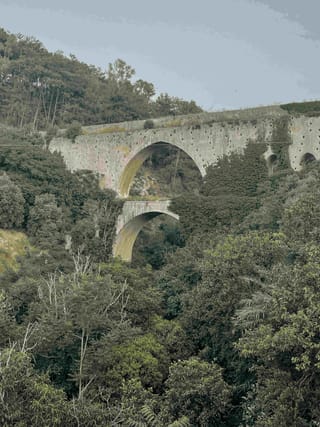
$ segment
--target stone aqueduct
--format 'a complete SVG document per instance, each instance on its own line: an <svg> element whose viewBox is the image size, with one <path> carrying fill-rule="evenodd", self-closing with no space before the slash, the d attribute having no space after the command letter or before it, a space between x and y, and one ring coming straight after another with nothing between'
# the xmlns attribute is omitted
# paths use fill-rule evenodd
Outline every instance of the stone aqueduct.
<svg viewBox="0 0 320 427"><path fill-rule="evenodd" d="M78 136L74 142L61 136L50 142L50 150L61 152L68 168L72 171L82 169L94 171L101 177L101 186L112 189L121 197L126 199L136 173L142 164L161 143L169 143L181 149L191 157L199 169L202 176L204 176L208 165L214 165L221 156L243 151L249 141L257 143L266 143L267 149L264 154L270 174L277 160L274 150L275 144L288 143L289 159L293 170L300 170L303 160L320 159L320 117L292 116L278 106L270 106L243 110L196 114L153 119L153 129L144 129L144 120L114 124L91 126L83 128L83 135ZM146 222L158 215L165 214L179 218L169 210L169 200L147 201L133 201L127 200L124 204L123 211L118 219L116 240L114 246L114 255L130 262L135 239ZM279 123L285 123L285 141L283 137L284 133L279 132Z"/></svg>

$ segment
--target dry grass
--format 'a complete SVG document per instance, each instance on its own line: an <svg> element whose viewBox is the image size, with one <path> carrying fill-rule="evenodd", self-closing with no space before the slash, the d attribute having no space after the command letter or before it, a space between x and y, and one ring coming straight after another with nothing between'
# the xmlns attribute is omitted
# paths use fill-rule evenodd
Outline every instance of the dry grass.
<svg viewBox="0 0 320 427"><path fill-rule="evenodd" d="M12 269L16 270L18 268L17 257L21 256L25 254L27 249L30 248L30 243L29 243L26 235L20 232L6 230L0 229L0 274L7 269Z"/></svg>
<svg viewBox="0 0 320 427"><path fill-rule="evenodd" d="M97 135L104 134L121 132L125 132L126 130L125 128L118 126L110 126L108 127L91 130L85 129L82 130L82 134L85 135Z"/></svg>
<svg viewBox="0 0 320 427"><path fill-rule="evenodd" d="M164 123L163 127L167 128L170 127L179 127L183 125L182 120L180 119L174 119L170 121L169 121L165 123Z"/></svg>

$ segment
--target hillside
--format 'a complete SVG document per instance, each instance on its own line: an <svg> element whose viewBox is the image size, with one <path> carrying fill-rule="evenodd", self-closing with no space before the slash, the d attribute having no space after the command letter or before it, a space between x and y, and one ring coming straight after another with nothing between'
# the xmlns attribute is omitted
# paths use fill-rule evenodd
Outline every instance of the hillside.
<svg viewBox="0 0 320 427"><path fill-rule="evenodd" d="M125 120L143 119L152 116L171 115L198 112L202 110L192 101L188 102L162 93L156 97L154 87L152 83L138 79L134 79L135 71L131 66L119 59L109 65L107 71L102 70L79 61L74 55L67 57L60 52L51 53L37 40L31 37L11 34L0 27L0 122L18 127L29 126L34 129L45 129L56 125L63 127L75 121L79 122L83 125L118 122Z"/></svg>
<svg viewBox="0 0 320 427"><path fill-rule="evenodd" d="M57 53L51 54L36 40L8 34L3 29L0 34L1 118L0 137L0 425L4 427L117 427L315 427L320 425L320 164L313 155L297 173L290 166L288 141L281 139L281 127L274 130L278 162L271 172L265 159L266 141L248 142L243 151L220 156L216 165L208 165L204 180L188 156L165 144L143 163L130 196L171 194L172 200L170 209L179 216L179 221L157 219L142 231L135 245L133 263L126 263L111 256L117 221L123 202L110 190L100 188L98 176L87 170L70 172L58 152L51 153L44 144L55 134L52 125L66 126L71 140L81 125L71 122L76 118L84 124L116 121L198 110L195 104L162 95L154 100L152 84L132 81L133 69L122 61L112 64L107 73ZM283 105L291 113L317 115L319 104L315 103ZM43 128L48 130L47 137L37 131Z"/></svg>

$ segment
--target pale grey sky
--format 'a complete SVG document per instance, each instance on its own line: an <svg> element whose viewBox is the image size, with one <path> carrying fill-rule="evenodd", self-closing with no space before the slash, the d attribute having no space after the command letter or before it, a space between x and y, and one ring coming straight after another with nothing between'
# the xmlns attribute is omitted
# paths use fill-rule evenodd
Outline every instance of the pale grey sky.
<svg viewBox="0 0 320 427"><path fill-rule="evenodd" d="M89 1L73 0L0 0L0 26L9 31L37 37L50 51L62 50L66 55L73 53L81 60L106 70L108 63L120 58L135 68L137 77L154 83L158 93L167 91L170 95L194 100L205 109L212 110L254 106L293 101L320 99L320 0L134 0L93 0Z"/></svg>

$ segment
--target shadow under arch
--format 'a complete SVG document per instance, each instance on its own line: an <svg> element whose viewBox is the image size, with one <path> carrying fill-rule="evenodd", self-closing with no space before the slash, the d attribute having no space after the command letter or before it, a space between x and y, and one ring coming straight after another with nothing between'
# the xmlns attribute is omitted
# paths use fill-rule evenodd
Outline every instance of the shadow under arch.
<svg viewBox="0 0 320 427"><path fill-rule="evenodd" d="M269 176L272 176L275 168L277 167L278 162L278 158L276 154L272 153L273 154L269 155L266 161L267 163L267 167Z"/></svg>
<svg viewBox="0 0 320 427"><path fill-rule="evenodd" d="M142 149L137 153L129 161L126 165L121 175L119 183L119 193L121 197L128 197L132 183L136 174L144 162L158 149L169 145L178 149L185 153L188 157L189 156L197 167L202 177L205 175L205 171L203 169L191 155L183 149L177 145L172 143L163 141L152 143L152 144Z"/></svg>
<svg viewBox="0 0 320 427"><path fill-rule="evenodd" d="M179 216L172 212L152 211L150 212L144 213L136 216L126 223L118 233L115 242L113 252L114 257L119 257L124 261L131 262L132 258L132 253L133 247L139 233L144 226L146 224L154 218L160 215L167 215L174 218L174 219L179 220Z"/></svg>
<svg viewBox="0 0 320 427"><path fill-rule="evenodd" d="M313 153L307 152L302 157L300 161L300 166L304 167L311 163L311 162L316 161L316 157L312 154Z"/></svg>

